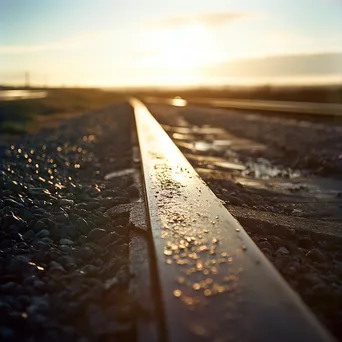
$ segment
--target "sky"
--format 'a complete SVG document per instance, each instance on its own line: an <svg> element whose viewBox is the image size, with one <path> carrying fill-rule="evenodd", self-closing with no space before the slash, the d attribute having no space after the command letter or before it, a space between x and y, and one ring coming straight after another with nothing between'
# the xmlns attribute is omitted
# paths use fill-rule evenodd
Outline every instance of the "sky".
<svg viewBox="0 0 342 342"><path fill-rule="evenodd" d="M102 86L203 85L287 83L342 83L342 0L176 0L170 1L146 0L0 0L0 84L23 84L25 72L29 74L31 85Z"/></svg>

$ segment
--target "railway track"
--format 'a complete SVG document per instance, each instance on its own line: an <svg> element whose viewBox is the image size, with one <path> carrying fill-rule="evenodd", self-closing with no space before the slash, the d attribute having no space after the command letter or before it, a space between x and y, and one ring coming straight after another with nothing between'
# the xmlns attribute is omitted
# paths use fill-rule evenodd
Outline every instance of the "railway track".
<svg viewBox="0 0 342 342"><path fill-rule="evenodd" d="M170 341L195 341L199 340L218 341L332 341L331 337L258 248L243 228L224 207L221 202L201 179L183 155L143 104L135 99L131 101L134 110L141 156L148 220L151 230L152 253L153 261L151 267L156 273L159 314L163 317L159 322L158 337Z"/></svg>
<svg viewBox="0 0 342 342"><path fill-rule="evenodd" d="M195 127L199 108L187 116L180 116L170 108L150 107L156 121L144 104L132 98L130 104L122 103L74 119L54 131L42 132L12 143L5 148L1 166L0 235L0 336L4 341L49 340L78 341L84 339L91 341L271 341L333 341L330 331L337 336L335 329L325 328L312 312L293 289L290 276L282 271L286 281L279 272L279 260L273 260L265 247L273 248L273 240L263 237L255 239L261 221L268 222L268 228L276 226L277 245L286 240L286 248L277 246L281 253L292 253L296 244L313 244L311 236L299 241L285 235L298 229L298 221L307 226L305 218L292 219L275 211L270 222L268 201L263 202L260 196L247 205L246 194L227 187L229 182L222 178L229 169L242 182L254 164L246 160L222 160L215 154L228 146L222 138L228 132L218 125ZM308 227L320 235L322 225L328 228L334 242L340 232L337 222L324 221ZM332 295L336 282L328 270L338 264L334 261L323 269L332 285L327 291L328 304L338 306L338 297ZM245 151L249 142L240 138L233 140L239 151ZM308 288L315 276L302 278ZM330 255L342 256L328 245ZM305 274L306 265L301 264L299 269ZM233 201L240 201L240 206L231 205ZM204 122L209 120L204 113Z"/></svg>
<svg viewBox="0 0 342 342"><path fill-rule="evenodd" d="M230 99L206 98L192 98L185 100L186 99L176 98L171 99L156 97L144 97L143 100L147 102L156 103L160 103L178 106L184 106L188 103L190 105L197 105L214 107L219 108L227 108L245 110L261 111L265 113L269 112L284 113L305 114L310 115L321 116L342 117L342 105L337 103L330 103L322 104L324 103L302 102L278 101L252 100Z"/></svg>

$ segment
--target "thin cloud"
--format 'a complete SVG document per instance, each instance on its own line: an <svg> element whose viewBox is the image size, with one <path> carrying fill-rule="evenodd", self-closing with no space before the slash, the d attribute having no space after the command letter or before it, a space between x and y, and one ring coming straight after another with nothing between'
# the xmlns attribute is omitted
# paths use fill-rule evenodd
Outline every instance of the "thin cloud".
<svg viewBox="0 0 342 342"><path fill-rule="evenodd" d="M88 33L83 35L68 37L58 42L46 43L41 44L21 45L0 45L0 54L16 54L31 53L47 51L61 51L80 48L81 47L86 46L94 42L98 41L98 39L104 37L104 32L94 32L92 33Z"/></svg>
<svg viewBox="0 0 342 342"><path fill-rule="evenodd" d="M253 16L256 14L244 12L215 12L213 13L206 13L187 16L171 17L161 20L153 21L146 24L150 27L165 28L172 28L189 25L190 24L199 23L206 26L213 27L224 25L232 22L233 21Z"/></svg>
<svg viewBox="0 0 342 342"><path fill-rule="evenodd" d="M290 55L285 55L271 56L263 58L254 58L230 61L209 66L205 68L204 73L206 76L213 77L238 77L247 78L270 77L304 76L335 75L342 75L342 52L330 52L325 53L318 53Z"/></svg>

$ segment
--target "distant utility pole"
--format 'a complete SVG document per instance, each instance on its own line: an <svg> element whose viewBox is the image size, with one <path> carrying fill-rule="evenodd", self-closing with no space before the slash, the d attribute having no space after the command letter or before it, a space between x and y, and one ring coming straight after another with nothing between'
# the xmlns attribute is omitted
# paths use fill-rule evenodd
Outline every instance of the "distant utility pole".
<svg viewBox="0 0 342 342"><path fill-rule="evenodd" d="M29 72L25 72L25 87L28 88L30 87L30 76Z"/></svg>

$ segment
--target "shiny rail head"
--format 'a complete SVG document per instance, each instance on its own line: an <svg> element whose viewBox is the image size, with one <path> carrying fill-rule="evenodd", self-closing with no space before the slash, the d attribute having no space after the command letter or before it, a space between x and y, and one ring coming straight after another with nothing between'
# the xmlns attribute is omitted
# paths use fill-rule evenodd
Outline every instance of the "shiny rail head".
<svg viewBox="0 0 342 342"><path fill-rule="evenodd" d="M169 341L332 341L329 335L322 327L256 246L243 229L201 179L166 133L140 101L132 99L131 103L134 108L143 168L146 193L154 246L167 332Z"/></svg>
<svg viewBox="0 0 342 342"><path fill-rule="evenodd" d="M282 101L275 101L231 99L207 98L192 98L187 101L181 106L190 105L203 105L212 107L236 109L253 110L268 112L275 112L294 114L302 114L323 116L342 117L342 104L336 103L320 103L304 102ZM151 97L147 97L143 99L151 103L164 104L168 105L179 106L178 101L174 99Z"/></svg>

